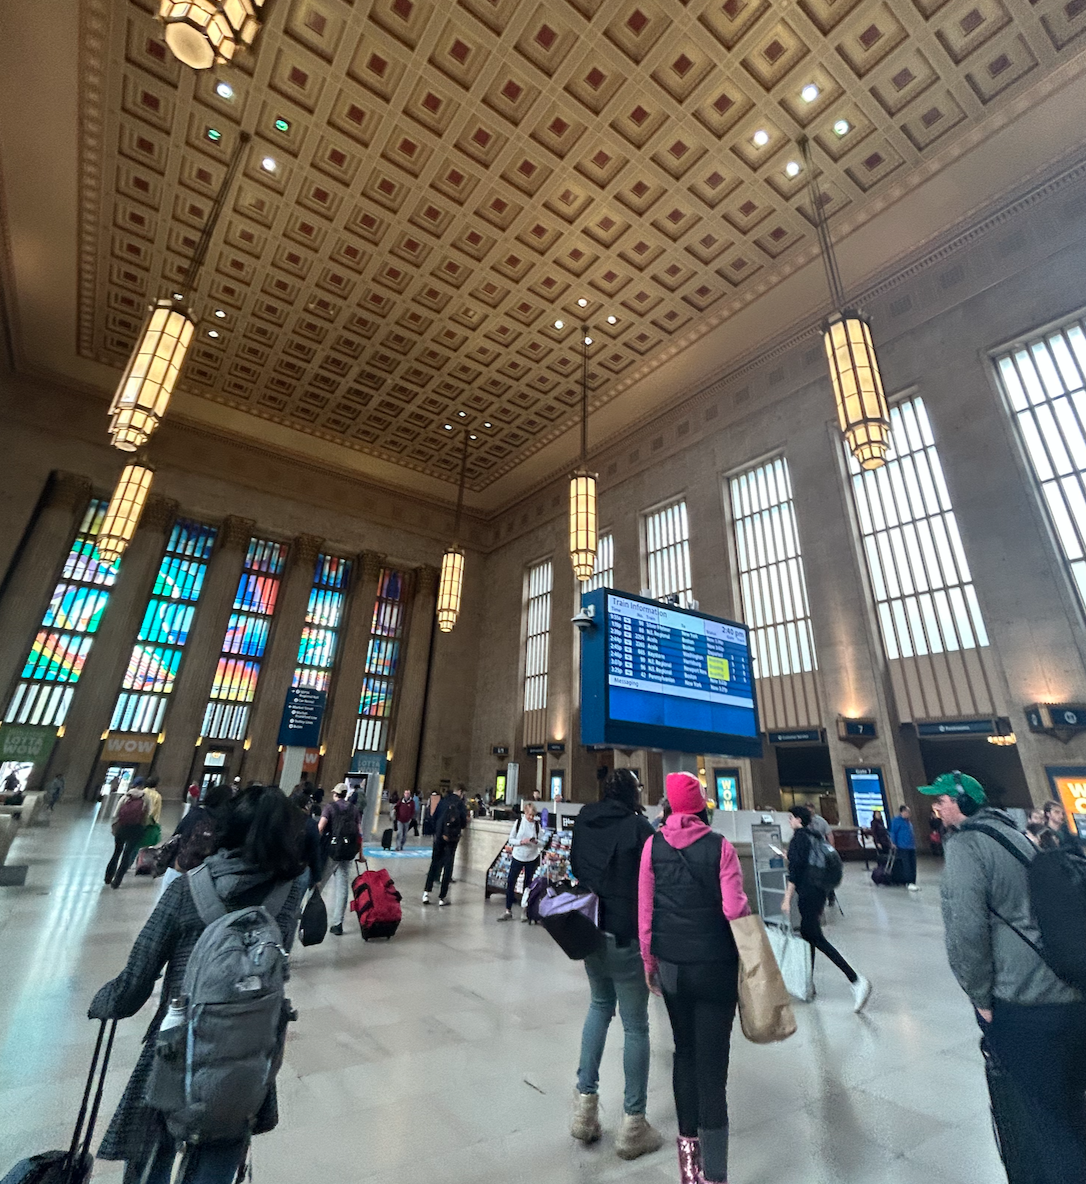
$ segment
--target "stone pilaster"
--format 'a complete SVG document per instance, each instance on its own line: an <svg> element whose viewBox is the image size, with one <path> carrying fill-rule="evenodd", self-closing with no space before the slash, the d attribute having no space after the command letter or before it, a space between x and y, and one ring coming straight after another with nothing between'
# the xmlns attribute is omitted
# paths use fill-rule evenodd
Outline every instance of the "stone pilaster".
<svg viewBox="0 0 1086 1184"><path fill-rule="evenodd" d="M261 665L255 701L249 724L250 749L245 758L245 781L253 780L271 784L275 779L278 751L277 739L284 703L297 663L298 649L313 581L315 563L325 540L311 535L299 535L291 542L288 566L283 578L273 622L272 635Z"/></svg>
<svg viewBox="0 0 1086 1184"><path fill-rule="evenodd" d="M354 740L365 673L365 668L380 573L386 561L384 555L364 551L358 558L346 621L341 629L336 674L325 716L323 740L326 751L322 764L322 778L326 786L340 781L348 770L354 747Z"/></svg>
<svg viewBox="0 0 1086 1184"><path fill-rule="evenodd" d="M390 763L386 786L390 792L394 789L402 793L414 791L424 713L431 642L434 625L438 569L423 566L415 571L415 583L392 742L393 757Z"/></svg>
<svg viewBox="0 0 1086 1184"><path fill-rule="evenodd" d="M91 480L81 475L58 471L51 475L47 489L0 603L0 711L6 706L49 602L80 519L87 506L92 491Z"/></svg>
<svg viewBox="0 0 1086 1184"><path fill-rule="evenodd" d="M254 521L228 516L219 529L216 548L212 555L175 686L165 719L165 739L159 750L154 768L164 797L180 798L190 775L196 742L211 688L250 539L255 528Z"/></svg>
<svg viewBox="0 0 1086 1184"><path fill-rule="evenodd" d="M167 534L179 510L177 501L150 494L137 529L120 562L117 578L79 679L65 725L65 732L50 769L63 774L69 790L81 792L88 800L94 795L89 783L97 761L101 734L107 729L164 548Z"/></svg>

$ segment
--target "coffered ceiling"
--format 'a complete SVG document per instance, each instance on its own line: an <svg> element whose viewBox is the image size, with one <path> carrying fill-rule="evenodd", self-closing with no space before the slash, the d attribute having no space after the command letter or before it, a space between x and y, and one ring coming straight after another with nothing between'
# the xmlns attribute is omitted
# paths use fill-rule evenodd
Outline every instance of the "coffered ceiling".
<svg viewBox="0 0 1086 1184"><path fill-rule="evenodd" d="M203 319L183 374L177 413L307 454L357 458L357 469L433 495L457 479L463 426L475 433L467 477L481 507L489 489L515 496L521 469L537 480L571 455L580 401L580 321L592 325L589 381L595 424L621 425L620 396L640 388L639 412L666 405L700 377L681 357L715 332L717 369L752 343L720 336L720 328L811 260L815 237L796 137L805 132L815 144L818 197L841 230L863 224L1061 84L1082 68L1086 0L273 0L254 51L229 69L194 74L167 51L150 0L59 0L45 6L64 25L56 41L57 107L44 121L80 182L69 241L50 247L32 278L24 254L48 208L26 200L27 176L8 94L0 130L5 185L20 192L8 205L13 322L20 364L108 390L128 356L149 300L183 287L187 265L241 131L254 135L207 257L194 306ZM43 38L41 5L12 0L19 44ZM892 247L899 256L939 227L914 225ZM977 175L962 209L994 196ZM53 286L39 274L45 257L68 268ZM34 325L18 317L24 289ZM57 335L40 340L52 308Z"/></svg>

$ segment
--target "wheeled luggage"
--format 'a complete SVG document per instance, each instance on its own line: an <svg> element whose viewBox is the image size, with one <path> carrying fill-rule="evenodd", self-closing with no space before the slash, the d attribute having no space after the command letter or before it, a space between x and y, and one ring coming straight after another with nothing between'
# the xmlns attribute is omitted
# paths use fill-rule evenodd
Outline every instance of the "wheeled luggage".
<svg viewBox="0 0 1086 1184"><path fill-rule="evenodd" d="M381 842L381 847L385 850L391 850L394 832L392 828L388 828L382 833Z"/></svg>
<svg viewBox="0 0 1086 1184"><path fill-rule="evenodd" d="M67 1151L55 1150L42 1153L19 1161L3 1179L0 1184L85 1184L90 1178L95 1158L89 1151L103 1094L105 1078L116 1032L117 1020L101 1022L81 1105L71 1143Z"/></svg>
<svg viewBox="0 0 1086 1184"><path fill-rule="evenodd" d="M878 886L885 886L893 883L894 866L896 861L896 851L892 848L888 855L877 855L876 860L876 866L871 875L872 882Z"/></svg>
<svg viewBox="0 0 1086 1184"><path fill-rule="evenodd" d="M1029 1184L1035 1179L1034 1164L1045 1152L1044 1146L1038 1146L1036 1121L1018 1086L997 1059L986 1038L982 1036L981 1045L989 1093L992 1124L998 1150L1006 1170L1009 1184Z"/></svg>
<svg viewBox="0 0 1086 1184"><path fill-rule="evenodd" d="M367 868L359 874L352 883L351 911L356 912L364 942L379 937L389 939L396 933L402 917L401 897L386 869L371 871Z"/></svg>

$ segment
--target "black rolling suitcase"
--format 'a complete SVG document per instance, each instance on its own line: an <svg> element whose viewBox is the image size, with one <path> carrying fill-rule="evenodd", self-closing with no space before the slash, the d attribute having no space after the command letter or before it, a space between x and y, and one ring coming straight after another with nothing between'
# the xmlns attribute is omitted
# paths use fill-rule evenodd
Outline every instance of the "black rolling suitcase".
<svg viewBox="0 0 1086 1184"><path fill-rule="evenodd" d="M93 1171L94 1158L89 1150L102 1098L105 1078L118 1022L102 1020L73 1137L67 1151L55 1150L42 1153L19 1161L2 1180L0 1184L87 1184Z"/></svg>
<svg viewBox="0 0 1086 1184"><path fill-rule="evenodd" d="M1009 1184L1034 1184L1037 1179L1036 1164L1043 1161L1044 1147L1038 1145L1037 1126L1028 1102L1022 1095L1016 1083L1002 1066L988 1045L986 1038L982 1037L981 1044L989 1093L992 1124L998 1150L1006 1171Z"/></svg>
<svg viewBox="0 0 1086 1184"><path fill-rule="evenodd" d="M394 830L391 828L387 828L383 833L381 839L381 847L386 850L391 850L393 840Z"/></svg>

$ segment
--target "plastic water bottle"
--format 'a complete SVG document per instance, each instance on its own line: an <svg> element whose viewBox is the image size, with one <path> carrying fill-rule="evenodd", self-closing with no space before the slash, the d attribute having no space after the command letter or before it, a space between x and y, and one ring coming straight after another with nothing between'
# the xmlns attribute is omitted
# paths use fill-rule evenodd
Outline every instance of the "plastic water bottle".
<svg viewBox="0 0 1086 1184"><path fill-rule="evenodd" d="M160 1033L182 1025L186 1022L187 1015L188 999L187 995L180 995L173 998L170 1003L166 1014L160 1026Z"/></svg>

